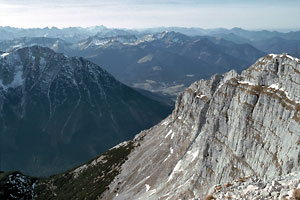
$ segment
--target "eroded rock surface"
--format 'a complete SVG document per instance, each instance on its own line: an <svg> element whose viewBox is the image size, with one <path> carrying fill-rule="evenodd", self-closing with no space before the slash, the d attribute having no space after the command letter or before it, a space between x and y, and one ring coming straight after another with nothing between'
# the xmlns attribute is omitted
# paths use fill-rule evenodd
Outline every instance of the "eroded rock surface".
<svg viewBox="0 0 300 200"><path fill-rule="evenodd" d="M283 176L273 180L263 180L258 178L254 176L243 177L231 182L221 185L217 185L212 188L212 193L206 198L210 197L212 199L219 200L228 199L237 200L241 199L258 200L262 199L269 200L285 200L290 199L297 200L300 196L299 197L300 185L300 178L299 180L300 175L299 170L298 172L294 172L287 175Z"/></svg>
<svg viewBox="0 0 300 200"><path fill-rule="evenodd" d="M211 187L217 184L222 184L240 177L255 176L265 180L270 180L299 170L300 160L299 154L300 146L300 61L286 54L276 55L270 54L260 59L247 70L240 75L233 70L222 76L216 75L209 80L201 80L192 84L185 92L178 97L176 107L172 114L159 124L148 130L140 133L137 137L145 137L140 145L128 156L128 160L123 164L121 172L105 193L103 199L198 199L207 196Z"/></svg>

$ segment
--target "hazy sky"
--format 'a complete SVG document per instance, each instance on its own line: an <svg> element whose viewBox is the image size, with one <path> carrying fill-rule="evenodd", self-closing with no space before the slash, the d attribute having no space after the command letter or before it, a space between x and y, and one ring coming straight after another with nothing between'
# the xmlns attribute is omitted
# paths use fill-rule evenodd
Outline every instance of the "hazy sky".
<svg viewBox="0 0 300 200"><path fill-rule="evenodd" d="M138 28L168 26L197 27L208 28L226 27L224 28L240 27L250 29L300 29L300 14L299 10L300 6L300 0L87 0L83 1L79 0L0 0L0 26L29 27L47 27L55 26L60 27L81 26L85 27L99 25L103 24L108 27L133 28Z"/></svg>

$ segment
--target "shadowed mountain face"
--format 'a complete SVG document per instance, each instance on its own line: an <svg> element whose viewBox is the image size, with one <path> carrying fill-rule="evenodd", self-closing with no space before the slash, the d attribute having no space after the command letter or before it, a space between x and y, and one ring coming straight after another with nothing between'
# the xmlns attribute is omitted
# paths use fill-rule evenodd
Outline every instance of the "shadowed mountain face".
<svg viewBox="0 0 300 200"><path fill-rule="evenodd" d="M257 48L262 50L266 52L279 53L285 52L290 54L296 57L300 57L300 35L298 39L299 40L290 40L284 39L280 37L275 37L270 39L257 41L254 45Z"/></svg>
<svg viewBox="0 0 300 200"><path fill-rule="evenodd" d="M89 159L122 141L129 139L139 131L153 125L168 115L170 111L169 107L148 98L115 80L112 76L95 64L81 58L70 58L46 48L36 46L17 50L10 53L1 54L0 59L0 162L0 170L21 170L27 174L40 175L50 174L64 170Z"/></svg>
<svg viewBox="0 0 300 200"><path fill-rule="evenodd" d="M231 41L237 44L247 44L251 45L260 50L267 53L288 53L293 56L298 57L300 56L300 31L292 31L287 33L283 33L275 31L247 31L239 28L235 28L230 30L225 30L215 33L211 34L211 36L216 36L224 39L228 41Z"/></svg>

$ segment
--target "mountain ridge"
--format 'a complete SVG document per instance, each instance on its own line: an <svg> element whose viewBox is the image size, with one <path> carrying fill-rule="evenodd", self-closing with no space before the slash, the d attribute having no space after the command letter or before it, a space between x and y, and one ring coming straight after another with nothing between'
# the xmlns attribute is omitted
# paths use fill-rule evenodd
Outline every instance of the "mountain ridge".
<svg viewBox="0 0 300 200"><path fill-rule="evenodd" d="M261 59L251 67L240 75L233 71L229 72L222 77L217 75L208 81L200 81L193 84L179 97L172 115L146 133L141 133L140 137L144 138L140 146L129 155L129 159L123 166L123 170L111 185L103 199L124 199L128 198L139 199L190 198L194 199L206 197L208 190L215 184L224 183L240 176L253 174L270 179L292 172L299 168L298 157L299 147L297 143L297 128L299 124L297 112L299 93L294 90L299 86L289 80L285 74L291 74L300 68L300 61L285 54L281 55L269 55ZM281 140L275 137L259 135L261 134L274 134L267 129L269 121L265 120L266 133L257 130L253 124L262 120L259 113L261 109L270 106L262 104L271 97L279 104L273 107L284 113L273 120L283 118L289 121L289 128L284 128L288 135L281 132L282 128L277 124L273 126L279 128L275 133ZM281 78L282 86L276 87L276 79L272 76L277 73ZM155 152L147 152L150 146L156 148ZM260 155L259 161L253 157L255 154ZM293 115L292 120L287 116L289 112ZM252 119L246 119L254 111ZM263 149L270 144L270 149ZM149 162L157 164L149 166ZM116 196L115 189L119 188ZM300 75L296 74L293 79ZM224 102L220 104L215 101ZM239 98L241 103L237 103ZM279 102L282 97L283 102ZM238 113L239 117L234 116Z"/></svg>
<svg viewBox="0 0 300 200"><path fill-rule="evenodd" d="M215 75L209 80L201 80L194 83L177 98L176 106L171 115L150 129L142 131L131 141L125 142L113 148L86 164L50 178L36 181L35 199L42 199L49 196L58 199L66 197L76 199L86 196L90 199L166 199L182 199L223 198L225 194L220 190L223 186L217 184L226 184L229 189L236 179L246 177L255 177L266 180L268 185L272 180L277 180L281 177L293 176L293 181L300 181L292 175L299 173L300 161L299 131L300 125L300 60L292 57L287 54L269 54L259 60L246 70L239 74L233 70L221 75ZM283 194L289 196L298 186L287 181L288 187L277 185L275 189L281 189ZM258 195L251 192L257 183L248 183L250 189L243 187L246 195ZM268 186L267 192L273 192L272 188ZM240 194L230 193L238 198ZM272 193L272 197L276 197L277 193ZM118 154L112 152L121 150ZM286 181L292 180L286 177ZM233 187L234 191L240 192Z"/></svg>

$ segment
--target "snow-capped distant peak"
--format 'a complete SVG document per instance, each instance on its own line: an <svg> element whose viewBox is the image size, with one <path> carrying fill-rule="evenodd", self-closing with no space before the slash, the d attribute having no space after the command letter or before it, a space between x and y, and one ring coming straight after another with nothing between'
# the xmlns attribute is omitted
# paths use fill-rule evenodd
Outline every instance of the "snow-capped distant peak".
<svg viewBox="0 0 300 200"><path fill-rule="evenodd" d="M300 61L299 59L292 56L286 53L282 53L284 54L269 54L267 55L273 59L277 57L284 58L285 57L291 60L299 62L297 61Z"/></svg>
<svg viewBox="0 0 300 200"><path fill-rule="evenodd" d="M170 32L168 31L163 31L162 33L162 37L164 37Z"/></svg>
<svg viewBox="0 0 300 200"><path fill-rule="evenodd" d="M278 54L269 54L270 57L275 58L277 55Z"/></svg>

